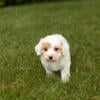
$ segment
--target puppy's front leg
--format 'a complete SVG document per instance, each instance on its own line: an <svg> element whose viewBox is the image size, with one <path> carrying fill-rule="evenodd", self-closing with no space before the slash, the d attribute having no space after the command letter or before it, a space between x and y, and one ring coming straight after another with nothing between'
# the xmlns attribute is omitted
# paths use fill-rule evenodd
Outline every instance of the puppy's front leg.
<svg viewBox="0 0 100 100"><path fill-rule="evenodd" d="M49 70L45 65L44 69L45 67L46 74L47 76L51 76L53 73L53 71Z"/></svg>
<svg viewBox="0 0 100 100"><path fill-rule="evenodd" d="M64 83L68 82L70 77L70 69L66 67L65 68L61 70L61 78L63 82Z"/></svg>
<svg viewBox="0 0 100 100"><path fill-rule="evenodd" d="M46 74L48 75L52 75L54 73L52 71L48 70L46 70Z"/></svg>

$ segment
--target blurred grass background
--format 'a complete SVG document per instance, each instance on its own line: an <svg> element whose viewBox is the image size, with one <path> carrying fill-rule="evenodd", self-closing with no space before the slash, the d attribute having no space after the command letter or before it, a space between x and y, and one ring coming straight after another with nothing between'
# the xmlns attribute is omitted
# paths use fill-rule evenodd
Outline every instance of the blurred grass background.
<svg viewBox="0 0 100 100"><path fill-rule="evenodd" d="M100 0L93 0L90 2L89 0L85 1L72 1L56 2L55 4L54 2L48 3L49 2L43 3L38 3L30 5L12 6L8 7L0 8L0 99L3 100L68 100L100 100ZM64 84L62 83L58 74L53 77L49 78L45 77L45 72L40 62L39 57L37 57L34 51L34 47L42 36L54 33L60 33L65 36L65 38L69 41L71 49L72 64L71 67L71 78L68 84Z"/></svg>

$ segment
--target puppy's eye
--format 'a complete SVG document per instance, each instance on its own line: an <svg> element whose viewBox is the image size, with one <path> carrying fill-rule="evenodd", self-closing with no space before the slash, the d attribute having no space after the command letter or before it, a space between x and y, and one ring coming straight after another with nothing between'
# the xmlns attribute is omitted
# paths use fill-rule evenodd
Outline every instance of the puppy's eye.
<svg viewBox="0 0 100 100"><path fill-rule="evenodd" d="M60 49L58 48L54 48L55 51L58 51Z"/></svg>
<svg viewBox="0 0 100 100"><path fill-rule="evenodd" d="M44 51L48 51L48 49L46 48L44 48Z"/></svg>

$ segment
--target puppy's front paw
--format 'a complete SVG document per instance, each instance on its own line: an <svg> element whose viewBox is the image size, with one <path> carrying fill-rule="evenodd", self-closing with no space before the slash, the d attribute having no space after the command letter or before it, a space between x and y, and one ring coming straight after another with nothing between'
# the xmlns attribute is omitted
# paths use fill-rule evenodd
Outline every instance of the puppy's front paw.
<svg viewBox="0 0 100 100"><path fill-rule="evenodd" d="M46 71L46 76L48 77L52 77L54 73L51 71Z"/></svg>
<svg viewBox="0 0 100 100"><path fill-rule="evenodd" d="M69 76L65 76L63 77L62 78L62 82L64 83L68 82L70 77Z"/></svg>
<svg viewBox="0 0 100 100"><path fill-rule="evenodd" d="M63 82L64 83L68 82L70 78L70 73L68 73L64 71L62 71L61 74L61 78Z"/></svg>

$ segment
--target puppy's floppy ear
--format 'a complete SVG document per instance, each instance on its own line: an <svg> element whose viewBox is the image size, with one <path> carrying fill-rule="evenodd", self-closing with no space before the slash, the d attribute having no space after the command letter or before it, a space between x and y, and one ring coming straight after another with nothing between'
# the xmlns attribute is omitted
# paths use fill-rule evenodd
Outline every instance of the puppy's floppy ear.
<svg viewBox="0 0 100 100"><path fill-rule="evenodd" d="M35 51L38 56L41 55L41 44L42 38L37 45L35 47Z"/></svg>
<svg viewBox="0 0 100 100"><path fill-rule="evenodd" d="M61 35L61 39L62 51L62 55L68 55L69 51L70 53L69 48L69 42L68 44L67 40L64 40L66 39L62 36Z"/></svg>
<svg viewBox="0 0 100 100"><path fill-rule="evenodd" d="M67 55L69 52L69 44L67 42L63 42L62 45L63 45L62 48L62 53L63 55Z"/></svg>

